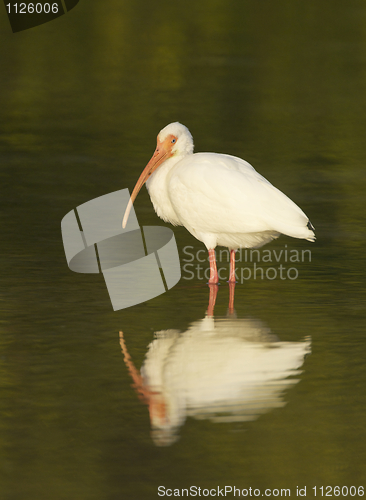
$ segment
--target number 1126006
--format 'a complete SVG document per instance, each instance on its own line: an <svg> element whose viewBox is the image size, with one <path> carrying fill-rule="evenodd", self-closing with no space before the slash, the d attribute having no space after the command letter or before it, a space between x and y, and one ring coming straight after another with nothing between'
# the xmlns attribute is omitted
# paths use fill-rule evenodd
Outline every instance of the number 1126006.
<svg viewBox="0 0 366 500"><path fill-rule="evenodd" d="M359 497L364 496L364 486L357 486L359 487L353 486L349 487L345 486L342 487L338 486L326 486L316 487L316 486L312 488L314 492L314 496L317 496L317 494L320 496L337 496L335 497L344 496L342 497L350 496L354 497L357 496Z"/></svg>
<svg viewBox="0 0 366 500"><path fill-rule="evenodd" d="M59 7L57 3L41 3L39 2L35 4L33 3L15 3L13 4L9 3L6 5L9 14L28 14L39 13L37 14L45 13L47 14L52 12L53 14L58 13Z"/></svg>

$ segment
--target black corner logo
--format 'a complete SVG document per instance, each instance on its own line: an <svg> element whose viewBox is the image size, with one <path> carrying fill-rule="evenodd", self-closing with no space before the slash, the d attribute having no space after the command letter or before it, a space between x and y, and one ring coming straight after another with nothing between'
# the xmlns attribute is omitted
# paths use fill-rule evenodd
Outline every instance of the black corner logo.
<svg viewBox="0 0 366 500"><path fill-rule="evenodd" d="M69 0L29 1L3 0L13 33L28 29L45 23L53 20L61 16L72 9L78 4L79 0Z"/></svg>

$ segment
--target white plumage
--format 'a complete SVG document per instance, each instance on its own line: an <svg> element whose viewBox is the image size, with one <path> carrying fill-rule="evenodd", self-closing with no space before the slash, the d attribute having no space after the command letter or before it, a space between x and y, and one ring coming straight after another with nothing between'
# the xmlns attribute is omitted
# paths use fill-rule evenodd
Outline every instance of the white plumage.
<svg viewBox="0 0 366 500"><path fill-rule="evenodd" d="M174 225L183 225L194 236L205 244L210 253L211 269L210 284L218 281L213 249L218 245L225 246L234 251L240 248L258 248L282 234L311 241L315 240L314 229L305 213L293 202L261 175L247 162L239 158L225 154L207 153L193 153L193 140L188 128L177 122L165 127L157 136L157 147L153 156L141 175L132 194L130 205L126 211L123 223L125 227L131 206L139 191L145 182L155 210L158 216ZM235 270L231 269L230 281L235 281Z"/></svg>

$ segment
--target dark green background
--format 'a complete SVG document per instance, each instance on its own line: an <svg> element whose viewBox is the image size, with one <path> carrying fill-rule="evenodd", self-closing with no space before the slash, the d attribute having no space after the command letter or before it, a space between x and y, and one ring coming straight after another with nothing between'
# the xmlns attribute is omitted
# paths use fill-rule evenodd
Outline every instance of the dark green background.
<svg viewBox="0 0 366 500"><path fill-rule="evenodd" d="M242 488L286 488L366 484L365 437L365 336L366 38L366 3L362 0L291 0L222 0L174 2L138 0L83 0L70 13L39 27L13 34L4 9L0 16L0 181L1 188L0 389L0 500L106 500L158 498L157 487L236 485ZM281 340L299 341L310 334L313 352L306 360L300 382L285 394L287 405L246 424L217 424L189 419L180 431L181 439L171 447L157 449L150 438L148 409L136 397L120 351L117 331L124 330L127 345L136 365L140 368L154 331L173 328L185 331L191 322L205 317L209 289L201 280L183 280L168 293L127 310L113 312L102 276L73 274L66 266L60 231L61 218L79 204L118 189L131 188L154 151L157 132L169 122L179 120L190 128L198 151L225 152L243 157L304 209L316 228L317 240L314 244L283 237L266 248L312 249L312 262L299 265L299 280L249 281L235 288L237 317L261 319ZM136 210L141 226L159 224L145 189L137 199ZM174 229L180 251L186 245L203 248L183 227ZM215 313L225 315L228 301L228 286L221 284Z"/></svg>

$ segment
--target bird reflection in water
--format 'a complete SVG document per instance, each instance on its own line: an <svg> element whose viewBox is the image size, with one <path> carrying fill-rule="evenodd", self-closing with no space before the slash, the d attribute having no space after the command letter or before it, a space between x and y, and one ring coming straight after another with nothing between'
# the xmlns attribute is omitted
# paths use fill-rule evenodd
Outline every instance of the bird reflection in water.
<svg viewBox="0 0 366 500"><path fill-rule="evenodd" d="M174 329L156 332L154 340L150 344L140 371L136 369L128 352L123 332L120 332L120 342L126 365L133 380L133 386L141 400L148 405L154 443L159 446L167 446L173 444L179 437L179 430L187 418L208 419L214 422L241 422L255 420L262 414L285 405L284 391L299 381L293 377L299 374L306 354L310 353L310 337L300 342L281 342L262 321L250 318L242 319L236 318L233 307L234 287L231 286L228 316L223 318L214 318L213 314L217 291L217 285L210 285L210 297L209 305L205 318L192 323L185 333Z"/></svg>

